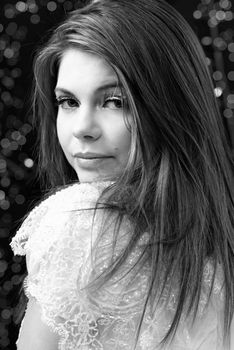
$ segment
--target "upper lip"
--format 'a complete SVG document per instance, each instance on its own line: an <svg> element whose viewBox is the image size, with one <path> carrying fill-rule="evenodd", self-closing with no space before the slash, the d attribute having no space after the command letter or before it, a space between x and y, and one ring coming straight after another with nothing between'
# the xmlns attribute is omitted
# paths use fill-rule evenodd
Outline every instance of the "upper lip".
<svg viewBox="0 0 234 350"><path fill-rule="evenodd" d="M99 158L109 158L112 157L104 154L102 154L90 152L81 153L80 151L80 153L76 153L74 156L78 158L88 159Z"/></svg>

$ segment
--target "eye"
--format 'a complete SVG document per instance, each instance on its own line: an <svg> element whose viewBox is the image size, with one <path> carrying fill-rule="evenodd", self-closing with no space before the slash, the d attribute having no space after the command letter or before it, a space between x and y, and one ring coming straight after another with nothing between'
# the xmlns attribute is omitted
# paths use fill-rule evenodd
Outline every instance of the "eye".
<svg viewBox="0 0 234 350"><path fill-rule="evenodd" d="M118 97L110 97L112 98L107 98L104 103L104 107L106 107L112 109L119 109L123 108L123 103L122 98Z"/></svg>
<svg viewBox="0 0 234 350"><path fill-rule="evenodd" d="M111 94L105 94L104 99L103 107L105 108L116 109L123 109L124 105L124 103L126 99L123 99L122 95L113 95L113 93Z"/></svg>
<svg viewBox="0 0 234 350"><path fill-rule="evenodd" d="M61 97L57 98L57 104L59 107L60 105L62 109L68 109L66 110L73 109L79 107L79 102L74 99L75 98L69 97Z"/></svg>

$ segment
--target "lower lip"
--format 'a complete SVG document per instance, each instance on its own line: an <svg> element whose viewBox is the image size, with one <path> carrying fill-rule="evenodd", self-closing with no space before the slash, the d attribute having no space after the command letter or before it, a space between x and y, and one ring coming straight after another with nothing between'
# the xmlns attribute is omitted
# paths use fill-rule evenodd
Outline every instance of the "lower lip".
<svg viewBox="0 0 234 350"><path fill-rule="evenodd" d="M109 157L95 158L83 158L75 157L77 165L83 168L92 169L92 168L96 168L100 167L103 163L110 161L110 159L113 159L113 157Z"/></svg>

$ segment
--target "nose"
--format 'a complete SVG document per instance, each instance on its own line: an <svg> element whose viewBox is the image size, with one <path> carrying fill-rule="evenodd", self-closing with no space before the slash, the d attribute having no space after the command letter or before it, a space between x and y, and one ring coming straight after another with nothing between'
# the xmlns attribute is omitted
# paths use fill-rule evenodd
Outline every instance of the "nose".
<svg viewBox="0 0 234 350"><path fill-rule="evenodd" d="M98 139L101 135L101 128L99 124L98 123L95 112L92 108L85 106L80 106L79 111L78 109L77 114L75 117L75 121L73 125L73 134L76 138L86 140L94 141Z"/></svg>

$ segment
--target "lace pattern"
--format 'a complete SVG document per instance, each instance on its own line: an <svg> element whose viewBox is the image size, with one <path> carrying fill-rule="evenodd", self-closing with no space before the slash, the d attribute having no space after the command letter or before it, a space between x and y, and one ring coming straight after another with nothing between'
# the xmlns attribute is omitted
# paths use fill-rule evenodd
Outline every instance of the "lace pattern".
<svg viewBox="0 0 234 350"><path fill-rule="evenodd" d="M149 271L146 265L140 272L133 268L142 250L141 244L149 238L146 232L124 267L107 283L93 294L85 288L92 278L94 269L93 262L93 250L94 244L102 227L104 211L99 209L93 219L95 204L101 190L110 183L95 183L91 184L75 184L60 191L48 198L32 211L21 227L12 241L11 246L15 254L26 255L27 261L28 275L25 285L26 294L30 297L34 297L40 305L42 310L42 320L55 332L59 334L59 350L107 350L112 349L130 350L134 345L134 341L146 295ZM207 298L206 287L211 283L212 269L212 264L208 262L204 271L204 290L202 294L198 315L195 324L189 324L188 319L183 318L172 344L166 344L162 348L160 342L170 326L175 309L176 290L171 294L168 305L159 304L153 316L148 308L144 319L136 350L221 350L221 331L219 327L220 310L216 304L222 305L222 275L220 270L214 283L212 302L205 308ZM95 274L101 273L108 265L110 257L110 248L113 236L114 213L99 247L98 253L95 257ZM117 253L126 245L131 224L126 220L119 230L121 239L117 249ZM126 272L132 267L132 273L126 276Z"/></svg>

